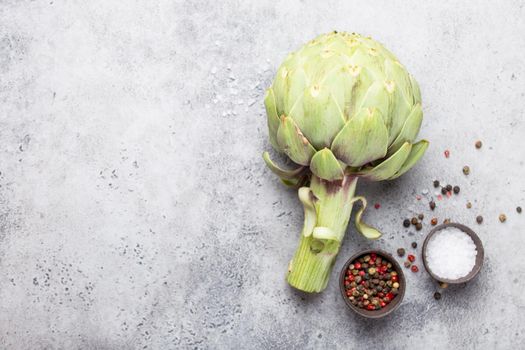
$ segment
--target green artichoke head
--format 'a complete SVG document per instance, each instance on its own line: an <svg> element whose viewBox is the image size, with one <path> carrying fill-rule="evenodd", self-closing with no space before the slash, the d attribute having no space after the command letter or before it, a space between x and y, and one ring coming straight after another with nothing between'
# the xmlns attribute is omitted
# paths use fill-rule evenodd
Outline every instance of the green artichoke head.
<svg viewBox="0 0 525 350"><path fill-rule="evenodd" d="M414 143L422 122L421 96L418 84L394 55L373 39L356 34L333 32L318 37L287 57L279 68L275 78L265 97L265 105L267 113L270 142L277 151L285 153L299 168L292 171L280 169L265 154L264 158L271 169L279 175L286 184L298 186L308 171L327 181L341 180L346 175L354 175L377 181L396 178L410 169L424 153L429 144L425 139Z"/></svg>

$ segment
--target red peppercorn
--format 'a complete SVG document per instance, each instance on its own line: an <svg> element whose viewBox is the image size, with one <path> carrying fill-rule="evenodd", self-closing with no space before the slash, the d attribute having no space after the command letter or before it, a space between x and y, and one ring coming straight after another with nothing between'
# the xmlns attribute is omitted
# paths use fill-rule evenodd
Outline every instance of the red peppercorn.
<svg viewBox="0 0 525 350"><path fill-rule="evenodd" d="M350 281L351 282L355 280L355 277L353 275L349 275L348 277L347 275L348 281Z"/></svg>
<svg viewBox="0 0 525 350"><path fill-rule="evenodd" d="M418 265L414 265L411 267L411 271L414 272L414 273L419 271L418 267L416 266Z"/></svg>
<svg viewBox="0 0 525 350"><path fill-rule="evenodd" d="M444 151L444 154L446 158L449 158L450 154L450 152L448 149Z"/></svg>
<svg viewBox="0 0 525 350"><path fill-rule="evenodd" d="M363 279L360 283L361 285L365 285L366 281L364 280Z"/></svg>
<svg viewBox="0 0 525 350"><path fill-rule="evenodd" d="M380 292L376 295L380 298L383 298L384 297L384 293L382 292Z"/></svg>
<svg viewBox="0 0 525 350"><path fill-rule="evenodd" d="M385 307L386 305L387 304L383 301L381 301L380 304L381 307Z"/></svg>
<svg viewBox="0 0 525 350"><path fill-rule="evenodd" d="M387 293L385 297L389 299L390 301L394 298L394 294L390 292L388 293Z"/></svg>
<svg viewBox="0 0 525 350"><path fill-rule="evenodd" d="M364 276L365 275L365 271L364 270L360 270L359 273L360 276Z"/></svg>
<svg viewBox="0 0 525 350"><path fill-rule="evenodd" d="M377 254L375 253L371 253L370 256L372 260L376 260L377 256Z"/></svg>
<svg viewBox="0 0 525 350"><path fill-rule="evenodd" d="M350 284L350 282L349 281L345 281L344 285L347 286L351 285Z"/></svg>
<svg viewBox="0 0 525 350"><path fill-rule="evenodd" d="M371 304L369 304L368 306L367 304L367 309L373 311L371 310L375 310L375 306Z"/></svg>
<svg viewBox="0 0 525 350"><path fill-rule="evenodd" d="M391 279L392 282L398 282L398 276L396 275L394 276L392 276Z"/></svg>
<svg viewBox="0 0 525 350"><path fill-rule="evenodd" d="M374 206L375 209L378 209L382 206L378 203L375 203Z"/></svg>
<svg viewBox="0 0 525 350"><path fill-rule="evenodd" d="M357 262L354 264L355 269L358 269L358 271L361 267L361 263Z"/></svg>
<svg viewBox="0 0 525 350"><path fill-rule="evenodd" d="M415 260L415 256L413 255L408 255L407 259L411 262L414 262Z"/></svg>

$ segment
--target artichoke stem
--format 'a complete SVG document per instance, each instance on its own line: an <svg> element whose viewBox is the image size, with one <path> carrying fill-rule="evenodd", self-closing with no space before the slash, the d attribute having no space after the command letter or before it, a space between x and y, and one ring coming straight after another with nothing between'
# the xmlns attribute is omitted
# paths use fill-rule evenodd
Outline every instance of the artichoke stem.
<svg viewBox="0 0 525 350"><path fill-rule="evenodd" d="M289 265L287 276L288 283L293 287L306 292L320 292L326 288L333 266L348 225L352 209L357 177L345 176L342 181L329 182L321 179L316 176L312 176L310 187L312 193L316 216L315 226L312 234L307 228L303 228L299 245ZM325 232L330 232L332 238L320 238L315 236L316 228L320 228Z"/></svg>

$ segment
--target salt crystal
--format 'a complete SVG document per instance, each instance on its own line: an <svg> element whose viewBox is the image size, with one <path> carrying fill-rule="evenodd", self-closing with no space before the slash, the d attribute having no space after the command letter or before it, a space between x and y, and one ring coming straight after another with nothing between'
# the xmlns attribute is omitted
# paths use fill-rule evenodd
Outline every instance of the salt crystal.
<svg viewBox="0 0 525 350"><path fill-rule="evenodd" d="M477 251L476 247L472 239L466 233L455 227L447 227L437 232L429 241L426 249L426 257L428 268L437 276L441 278L455 280L464 277L470 273L474 267L476 259Z"/></svg>
<svg viewBox="0 0 525 350"><path fill-rule="evenodd" d="M429 190L427 189L423 189L421 192L422 195L427 195L429 192Z"/></svg>
<svg viewBox="0 0 525 350"><path fill-rule="evenodd" d="M216 67L212 67L211 72L212 74L216 74L217 72L217 68Z"/></svg>

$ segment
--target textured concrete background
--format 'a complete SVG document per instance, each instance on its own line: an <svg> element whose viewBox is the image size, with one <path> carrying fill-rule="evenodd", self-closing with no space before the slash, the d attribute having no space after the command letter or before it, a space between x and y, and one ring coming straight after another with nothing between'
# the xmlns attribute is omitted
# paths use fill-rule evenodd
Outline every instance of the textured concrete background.
<svg viewBox="0 0 525 350"><path fill-rule="evenodd" d="M4 1L0 1L0 349L279 348L489 349L524 348L525 266L522 254L524 216L517 215L515 206L524 202L525 1L519 0L462 2L452 1L191 1ZM393 51L421 83L425 115L421 134L433 143L424 160L400 180L382 184L360 184L357 191L383 207L367 209L366 220L386 232L382 240L368 243L350 227L332 276L337 274L346 257L364 247L376 247L393 251L423 237L402 228L401 219L423 210L429 219L427 204L433 178L463 187L460 195L438 204L435 214L474 226L485 244L487 258L481 276L469 285L448 291L438 303L432 297L435 287L425 273L408 274L408 291L400 310L383 320L366 321L346 310L335 277L322 295L307 296L290 289L284 281L285 268L296 247L303 213L295 192L284 188L264 166L260 153L269 148L262 95L283 57L317 34L335 29L370 34ZM472 168L469 178L460 173L465 163ZM505 225L496 220L500 212L508 213ZM485 146L479 151L472 145L479 137ZM477 213L486 217L482 226L475 223ZM442 156L446 147L452 152L448 160ZM473 201L473 209L465 209L466 200ZM414 196L429 191L420 202Z"/></svg>

